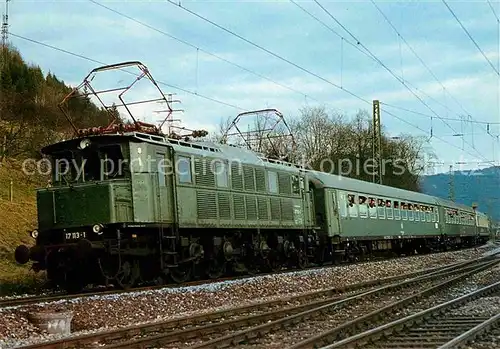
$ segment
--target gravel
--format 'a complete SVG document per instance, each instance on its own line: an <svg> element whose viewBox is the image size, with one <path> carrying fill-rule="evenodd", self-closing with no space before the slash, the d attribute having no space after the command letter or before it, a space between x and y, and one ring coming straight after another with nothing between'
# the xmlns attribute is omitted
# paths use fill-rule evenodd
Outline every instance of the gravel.
<svg viewBox="0 0 500 349"><path fill-rule="evenodd" d="M396 259L384 261L300 271L268 276L259 276L251 278L189 287L167 288L157 290L125 293L116 295L102 295L31 305L13 307L0 309L0 347L4 349L39 341L56 339L62 336L47 335L28 322L27 316L30 312L45 311L73 311L72 330L73 334L78 334L183 316L280 298L284 295L294 295L316 290L342 286L380 278L394 276L426 268L472 259L490 252L495 245L490 244L483 248Z"/></svg>
<svg viewBox="0 0 500 349"><path fill-rule="evenodd" d="M450 314L461 316L491 317L497 315L500 311L500 296L494 296L492 297L484 297L469 303L468 303L462 307L453 310Z"/></svg>
<svg viewBox="0 0 500 349"><path fill-rule="evenodd" d="M413 286L395 291L392 291L388 294L370 295L365 298L354 302L336 306L323 313L292 326L288 326L276 332L269 333L264 336L245 344L238 345L237 348L246 349L255 348L278 349L290 346L300 341L318 334L328 328L334 328L345 322L351 321L359 317L390 304L399 301L428 287L440 281L428 281L422 283L417 286ZM195 345L202 343L205 339L187 343L188 346ZM174 344L173 345L163 346L161 348L170 349L179 348ZM219 337L230 333L233 331L227 331L226 333L216 335Z"/></svg>

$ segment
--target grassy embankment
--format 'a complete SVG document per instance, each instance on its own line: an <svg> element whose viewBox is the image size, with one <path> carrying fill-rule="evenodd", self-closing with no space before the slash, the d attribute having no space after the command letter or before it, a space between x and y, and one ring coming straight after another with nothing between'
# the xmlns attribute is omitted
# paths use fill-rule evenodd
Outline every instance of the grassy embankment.
<svg viewBox="0 0 500 349"><path fill-rule="evenodd" d="M5 161L0 166L0 295L29 292L43 283L45 276L43 272L36 273L30 269L30 264L18 265L14 258L14 250L21 243L31 246L34 242L28 232L37 227L36 202L36 194L35 189L43 184L43 178L36 175L30 175L23 173L21 162ZM11 179L13 186L13 200L10 202L10 187Z"/></svg>

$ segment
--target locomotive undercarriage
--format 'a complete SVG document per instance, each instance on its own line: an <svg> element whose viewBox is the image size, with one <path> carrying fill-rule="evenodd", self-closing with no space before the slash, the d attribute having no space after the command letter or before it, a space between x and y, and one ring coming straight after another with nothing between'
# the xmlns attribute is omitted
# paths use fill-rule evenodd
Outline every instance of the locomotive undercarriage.
<svg viewBox="0 0 500 349"><path fill-rule="evenodd" d="M316 230L265 230L251 229L233 230L181 229L176 232L173 227L104 227L101 234L89 234L85 238L69 243L38 245L27 252L34 262L33 270L47 270L47 277L53 284L70 292L77 292L89 285L117 286L124 289L143 284L183 283L191 280L212 279L233 275L250 275L263 272L277 272L283 269L305 268L314 265L320 266L326 262L338 263L362 261L367 257L391 254L402 255L421 254L473 246L484 241L473 237L450 238L443 236L422 239L346 240L339 237L329 238ZM26 250L20 249L17 253L21 256L18 261L26 260Z"/></svg>
<svg viewBox="0 0 500 349"><path fill-rule="evenodd" d="M87 234L85 238L74 241L42 242L30 249L18 247L19 263L25 263L30 259L34 261L33 267L35 271L46 270L48 279L55 287L59 287L71 292L77 292L89 285L117 286L125 289L142 284L152 284L181 283L198 279L214 279L230 275L253 274L264 272L275 272L285 268L305 268L311 263L322 264L324 257L325 242L316 231L259 230L253 229L223 231L202 229L180 230L176 233L172 227L153 227L129 228L105 227L100 234ZM57 232L43 232L46 237Z"/></svg>

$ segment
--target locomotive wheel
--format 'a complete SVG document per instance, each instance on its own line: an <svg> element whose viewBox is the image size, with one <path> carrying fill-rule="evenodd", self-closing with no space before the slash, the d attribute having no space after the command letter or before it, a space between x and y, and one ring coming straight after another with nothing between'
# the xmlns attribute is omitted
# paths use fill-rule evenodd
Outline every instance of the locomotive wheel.
<svg viewBox="0 0 500 349"><path fill-rule="evenodd" d="M209 278L214 279L220 278L225 273L226 269L226 263L217 259L211 259L208 263L207 274Z"/></svg>
<svg viewBox="0 0 500 349"><path fill-rule="evenodd" d="M184 264L179 264L179 266L175 268L171 268L169 269L171 278L174 282L179 284L184 283L190 280L192 276L193 268L192 264L190 263L182 263Z"/></svg>
<svg viewBox="0 0 500 349"><path fill-rule="evenodd" d="M300 269L304 269L307 267L308 263L308 259L306 251L305 251L301 249L297 253L297 264Z"/></svg>
<svg viewBox="0 0 500 349"><path fill-rule="evenodd" d="M66 274L65 287L66 291L70 294L74 294L79 293L83 290L84 286L82 282L79 274L75 272L68 272Z"/></svg>
<svg viewBox="0 0 500 349"><path fill-rule="evenodd" d="M139 277L139 267L137 262L134 262L134 264L132 267L129 261L125 261L122 265L118 273L115 278L115 280L121 289L129 289L135 285Z"/></svg>
<svg viewBox="0 0 500 349"><path fill-rule="evenodd" d="M269 253L268 257L267 262L269 269L273 272L277 272L281 270L282 268L282 261L281 261L279 252L275 250L273 250Z"/></svg>

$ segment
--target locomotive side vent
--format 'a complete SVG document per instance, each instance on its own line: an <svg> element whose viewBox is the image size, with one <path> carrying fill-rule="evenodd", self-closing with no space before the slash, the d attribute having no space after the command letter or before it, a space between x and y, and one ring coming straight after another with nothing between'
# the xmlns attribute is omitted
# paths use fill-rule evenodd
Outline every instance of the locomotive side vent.
<svg viewBox="0 0 500 349"><path fill-rule="evenodd" d="M230 199L230 195L225 193L219 193L218 196L219 219L226 220L230 220L231 218L231 210Z"/></svg>
<svg viewBox="0 0 500 349"><path fill-rule="evenodd" d="M257 220L257 207L256 200L255 196L249 195L247 195L246 198L247 218L249 220Z"/></svg>
<svg viewBox="0 0 500 349"><path fill-rule="evenodd" d="M203 191L197 191L196 195L197 199L197 215L199 219L216 219L217 215L216 194L211 192Z"/></svg>
<svg viewBox="0 0 500 349"><path fill-rule="evenodd" d="M246 218L245 202L244 197L243 195L234 195L233 198L234 209L235 217L236 220L245 220Z"/></svg>
<svg viewBox="0 0 500 349"><path fill-rule="evenodd" d="M268 199L265 197L258 197L258 216L259 220L269 220L269 214L268 203Z"/></svg>

